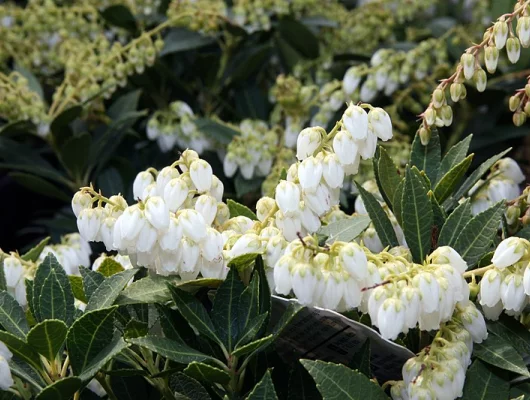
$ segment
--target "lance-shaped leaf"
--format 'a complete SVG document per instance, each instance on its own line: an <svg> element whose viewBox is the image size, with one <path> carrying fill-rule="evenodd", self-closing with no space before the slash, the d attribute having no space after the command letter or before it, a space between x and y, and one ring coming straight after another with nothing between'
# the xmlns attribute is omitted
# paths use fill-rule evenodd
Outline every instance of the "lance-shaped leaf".
<svg viewBox="0 0 530 400"><path fill-rule="evenodd" d="M371 365L371 348L370 341L368 337L361 347L355 354L348 366L349 367L360 372L366 376L372 376Z"/></svg>
<svg viewBox="0 0 530 400"><path fill-rule="evenodd" d="M436 185L434 189L434 193L438 202L442 203L452 194L455 189L459 184L463 178L470 166L473 158L473 153L459 163L453 166L446 174L441 177L439 181Z"/></svg>
<svg viewBox="0 0 530 400"><path fill-rule="evenodd" d="M263 350L273 342L276 336L272 334L269 335L249 343L236 349L232 354L237 357L240 357L247 354L252 353L253 356L258 352Z"/></svg>
<svg viewBox="0 0 530 400"><path fill-rule="evenodd" d="M350 242L356 238L369 226L371 221L369 216L363 215L356 215L351 218L339 220L322 227L317 233L328 237L325 243L331 244L337 241Z"/></svg>
<svg viewBox="0 0 530 400"><path fill-rule="evenodd" d="M383 147L379 146L378 148L379 154L379 158L374 158L374 170L376 177L376 181L380 191L386 203L393 209L394 206L393 201L396 190L403 178L400 175L399 170L388 153Z"/></svg>
<svg viewBox="0 0 530 400"><path fill-rule="evenodd" d="M41 377L34 369L20 360L14 359L9 360L9 367L13 375L17 376L25 382L35 388L39 393L46 384Z"/></svg>
<svg viewBox="0 0 530 400"><path fill-rule="evenodd" d="M267 370L262 379L256 385L249 394L246 399L249 400L276 400L278 399L271 376L270 370Z"/></svg>
<svg viewBox="0 0 530 400"><path fill-rule="evenodd" d="M93 358L90 361L85 367L83 371L78 377L85 382L90 380L108 363L126 348L129 346L123 339L120 335L116 334L108 344Z"/></svg>
<svg viewBox="0 0 530 400"><path fill-rule="evenodd" d="M259 302L260 280L259 274L255 271L249 284L244 290L239 299L239 312L240 316L239 319L240 331L246 335L247 328L259 314Z"/></svg>
<svg viewBox="0 0 530 400"><path fill-rule="evenodd" d="M38 353L33 350L27 343L16 336L10 333L4 331L0 331L0 341L4 343L8 348L11 352L21 360L25 362L36 370L42 369L40 359Z"/></svg>
<svg viewBox="0 0 530 400"><path fill-rule="evenodd" d="M322 400L322 397L316 386L315 382L311 376L301 364L296 363L292 366L288 384L288 393L287 400Z"/></svg>
<svg viewBox="0 0 530 400"><path fill-rule="evenodd" d="M49 243L50 237L46 237L45 239L41 240L38 244L23 255L22 254L21 258L26 261L36 262L47 244Z"/></svg>
<svg viewBox="0 0 530 400"><path fill-rule="evenodd" d="M255 263L255 268L254 273L257 273L259 276L259 314L269 313L270 316L272 305L272 296L266 274L263 259L261 256L258 256Z"/></svg>
<svg viewBox="0 0 530 400"><path fill-rule="evenodd" d="M458 236L462 230L472 218L470 200L466 199L463 203L458 206L449 216L441 229L438 241L439 246L453 246Z"/></svg>
<svg viewBox="0 0 530 400"><path fill-rule="evenodd" d="M516 319L503 313L497 321L488 321L487 324L489 332L511 343L514 348L521 354L530 354L530 331Z"/></svg>
<svg viewBox="0 0 530 400"><path fill-rule="evenodd" d="M105 279L94 292L89 301L86 308L86 311L91 311L112 306L124 288L137 272L137 269L129 269L111 276Z"/></svg>
<svg viewBox="0 0 530 400"><path fill-rule="evenodd" d="M237 216L244 216L256 221L258 220L257 216L256 215L250 208L235 201L230 199L228 199L227 204L229 209L230 217L233 218Z"/></svg>
<svg viewBox="0 0 530 400"><path fill-rule="evenodd" d="M191 400L210 400L211 398L206 390L198 381L183 373L179 372L172 375L169 379L169 386L177 395L176 397L179 398L178 395L182 395Z"/></svg>
<svg viewBox="0 0 530 400"><path fill-rule="evenodd" d="M431 182L434 182L439 172L441 156L441 149L439 137L437 130L433 129L429 143L425 146L421 143L420 134L415 135L412 145L410 160L410 166L416 166L420 171L424 171Z"/></svg>
<svg viewBox="0 0 530 400"><path fill-rule="evenodd" d="M144 347L165 357L173 361L184 364L188 364L194 361L203 361L213 358L186 345L167 338L151 336L146 336L144 337L134 338L128 339L128 342L140 346Z"/></svg>
<svg viewBox="0 0 530 400"><path fill-rule="evenodd" d="M511 371L524 376L530 377L530 374L522 357L509 342L495 335L490 335L484 343L475 344L474 351L475 356L485 362L505 370Z"/></svg>
<svg viewBox="0 0 530 400"><path fill-rule="evenodd" d="M144 303L150 304L157 303L163 304L172 299L168 287L168 283L178 283L179 279L173 276L149 275L132 283L124 289L116 300L116 304L122 305Z"/></svg>
<svg viewBox="0 0 530 400"><path fill-rule="evenodd" d="M236 350L241 347L252 341L261 329L264 323L268 316L268 312L257 316L251 320L244 330L235 347Z"/></svg>
<svg viewBox="0 0 530 400"><path fill-rule="evenodd" d="M178 310L174 310L167 306L157 304L156 306L160 318L160 322L164 335L168 338L183 343L191 344L196 338L195 333L186 320Z"/></svg>
<svg viewBox="0 0 530 400"><path fill-rule="evenodd" d="M402 199L402 217L403 221L402 226L407 244L411 251L414 261L421 263L429 252L431 245L431 231L433 223L433 210L423 181L417 168L408 168L406 172L405 181Z"/></svg>
<svg viewBox="0 0 530 400"><path fill-rule="evenodd" d="M219 368L200 362L193 361L183 370L187 375L200 381L203 381L207 383L215 382L223 385L227 384L230 380L230 375L225 371Z"/></svg>
<svg viewBox="0 0 530 400"><path fill-rule="evenodd" d="M428 194L431 204L433 212L433 226L436 227L436 232L439 233L445 222L446 217L446 213L437 201L432 191L429 191Z"/></svg>
<svg viewBox="0 0 530 400"><path fill-rule="evenodd" d="M62 347L65 341L68 329L65 323L60 320L46 320L32 327L27 336L27 342L33 349L50 361L54 360L56 355Z"/></svg>
<svg viewBox="0 0 530 400"><path fill-rule="evenodd" d="M505 208L504 201L500 201L481 213L477 215L466 224L460 232L452 246L470 266L475 265L490 248L499 227L503 213Z"/></svg>
<svg viewBox="0 0 530 400"><path fill-rule="evenodd" d="M9 294L5 291L0 291L0 325L7 331L25 340L26 335L29 330L29 327L23 310L16 300Z"/></svg>
<svg viewBox="0 0 530 400"><path fill-rule="evenodd" d="M217 335L213 324L209 316L204 307L194 296L189 294L178 288L168 285L172 296L177 308L187 321L197 329L201 333L217 343L223 343Z"/></svg>
<svg viewBox="0 0 530 400"><path fill-rule="evenodd" d="M379 237L384 247L389 246L394 247L399 245L393 226L388 216L375 196L366 190L360 185L356 183L360 195L363 201L365 207Z"/></svg>
<svg viewBox="0 0 530 400"><path fill-rule="evenodd" d="M495 374L490 367L484 364L479 360L475 360L467 372L462 399L465 400L492 400L507 399L510 391L510 386L509 382Z"/></svg>
<svg viewBox="0 0 530 400"><path fill-rule="evenodd" d="M440 167L436 181L433 183L436 183L453 168L456 164L458 164L465 159L468 151L471 140L473 135L468 135L467 137L450 148L447 152L443 158L441 162Z"/></svg>
<svg viewBox="0 0 530 400"><path fill-rule="evenodd" d="M79 389L81 389L82 383L81 379L71 376L73 377L67 377L57 381L48 386L36 396L35 400L70 400Z"/></svg>
<svg viewBox="0 0 530 400"><path fill-rule="evenodd" d="M67 335L67 346L69 354L71 366L75 375L80 375L89 365L105 348L111 342L114 335L114 316L117 306L109 308L87 312L75 321L70 328Z"/></svg>
<svg viewBox="0 0 530 400"><path fill-rule="evenodd" d="M83 278L79 276L74 275L70 275L68 276L70 283L71 287L75 298L83 302L83 303L87 303L88 299L87 299L84 291L83 282Z"/></svg>
<svg viewBox="0 0 530 400"><path fill-rule="evenodd" d="M84 267L80 267L80 271L83 281L83 286L85 295L88 300L95 291L105 279L103 275L96 271L94 271Z"/></svg>
<svg viewBox="0 0 530 400"><path fill-rule="evenodd" d="M323 361L301 360L302 365L306 368L315 381L318 389L322 395L324 399L338 399L363 400L380 400L387 399L384 390L364 375L339 364L328 363Z"/></svg>
<svg viewBox="0 0 530 400"><path fill-rule="evenodd" d="M113 259L107 256L101 264L97 270L97 272L101 273L104 277L109 277L118 273L124 271L124 268L120 263Z"/></svg>
<svg viewBox="0 0 530 400"><path fill-rule="evenodd" d="M402 199L404 188L405 180L403 179L398 185L394 194L393 203L393 213L399 225L402 226L403 222L402 215Z"/></svg>
<svg viewBox="0 0 530 400"><path fill-rule="evenodd" d="M33 283L32 305L34 310L33 315L38 322L48 319L58 319L64 321L68 326L72 323L75 312L74 298L69 279L66 273L53 254L49 253L37 269Z"/></svg>

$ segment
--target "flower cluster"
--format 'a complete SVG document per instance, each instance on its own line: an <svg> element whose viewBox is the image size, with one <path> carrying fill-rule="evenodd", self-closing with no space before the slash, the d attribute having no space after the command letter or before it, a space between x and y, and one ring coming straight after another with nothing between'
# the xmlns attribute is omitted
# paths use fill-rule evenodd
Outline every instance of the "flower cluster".
<svg viewBox="0 0 530 400"><path fill-rule="evenodd" d="M82 239L78 233L73 233L62 236L60 244L49 245L45 246L38 259L38 263L42 262L48 254L52 253L68 275L80 275L79 266L83 266L88 267L90 264L90 258L92 251L88 242Z"/></svg>
<svg viewBox="0 0 530 400"><path fill-rule="evenodd" d="M202 154L206 150L211 149L211 143L199 130L195 122L196 117L189 105L181 101L175 101L170 104L168 110L160 110L154 113L147 124L147 137L151 140L156 140L161 151L167 152L174 148L175 145L183 149L190 147L194 149L198 154Z"/></svg>
<svg viewBox="0 0 530 400"><path fill-rule="evenodd" d="M462 396L466 371L471 361L471 356L473 348L473 342L480 343L487 338L486 324L482 315L472 302L465 307L457 306L453 318L441 328L431 344L425 348L415 357L409 359L402 368L403 380L394 384L391 389L392 399L397 400L419 399L432 400L436 399L445 400L452 400Z"/></svg>
<svg viewBox="0 0 530 400"><path fill-rule="evenodd" d="M279 136L277 132L268 128L267 124L263 121L246 119L240 122L239 129L241 134L234 137L227 148L227 152L223 159L224 174L228 177L233 177L238 169L245 179L250 179L254 176L266 176L270 173L277 150L278 146Z"/></svg>
<svg viewBox="0 0 530 400"><path fill-rule="evenodd" d="M502 241L495 250L492 260L492 265L484 274L480 282L480 288L479 301L482 306L483 312L488 319L496 320L504 309L508 315L519 316L527 304L530 294L530 268L528 268L530 257L530 243L525 239L516 237L512 237Z"/></svg>

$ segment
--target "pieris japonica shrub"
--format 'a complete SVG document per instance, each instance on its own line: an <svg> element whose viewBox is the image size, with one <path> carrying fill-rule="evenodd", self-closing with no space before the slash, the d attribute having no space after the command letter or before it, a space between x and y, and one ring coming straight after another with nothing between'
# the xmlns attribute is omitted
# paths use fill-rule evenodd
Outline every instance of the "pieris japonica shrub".
<svg viewBox="0 0 530 400"><path fill-rule="evenodd" d="M0 249L0 397L30 399L335 399L341 396L354 399L520 399L529 397L527 360L530 355L530 190L525 186L524 145L512 152L502 135L517 140L530 113L526 47L530 47L530 1L359 1L355 7L335 0L216 1L212 0L66 2L49 0L31 0L23 5L7 2L0 4L0 131L0 165L15 182L29 189L33 223L21 232L52 234L31 246L27 240L18 250ZM55 198L54 208L45 210L40 195Z"/></svg>

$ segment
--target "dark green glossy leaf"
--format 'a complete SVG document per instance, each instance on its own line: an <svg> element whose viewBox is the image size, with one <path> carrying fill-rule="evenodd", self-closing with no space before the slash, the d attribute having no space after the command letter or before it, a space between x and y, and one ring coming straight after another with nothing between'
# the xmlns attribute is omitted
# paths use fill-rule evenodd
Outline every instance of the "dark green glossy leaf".
<svg viewBox="0 0 530 400"><path fill-rule="evenodd" d="M230 380L230 375L225 371L219 368L203 363L194 361L189 364L184 370L187 375L200 381L203 381L209 384L212 382L218 383L223 385L227 384Z"/></svg>
<svg viewBox="0 0 530 400"><path fill-rule="evenodd" d="M530 377L530 375L521 355L520 355L510 343L495 335L489 335L486 341L479 344L475 344L474 351L475 356L485 362L505 370L511 371L524 376Z"/></svg>
<svg viewBox="0 0 530 400"><path fill-rule="evenodd" d="M440 167L437 178L435 182L436 183L445 175L456 165L463 161L466 157L469 147L473 135L468 135L467 137L450 148L447 152L443 158L441 162Z"/></svg>
<svg viewBox="0 0 530 400"><path fill-rule="evenodd" d="M72 131L69 125L76 119L81 116L83 109L80 105L76 105L62 111L59 115L57 115L50 125L50 129L57 145L60 147L66 142L66 140L72 136Z"/></svg>
<svg viewBox="0 0 530 400"><path fill-rule="evenodd" d="M236 349L232 354L237 357L240 357L247 354L252 353L253 355L260 351L264 350L268 346L275 340L276 336L272 334L269 335L249 343Z"/></svg>
<svg viewBox="0 0 530 400"><path fill-rule="evenodd" d="M164 38L164 46L160 53L160 57L170 54L199 48L215 43L215 39L209 36L204 35L200 33L183 28L173 28Z"/></svg>
<svg viewBox="0 0 530 400"><path fill-rule="evenodd" d="M29 330L29 327L23 310L16 300L9 294L5 291L0 291L0 325L8 332L24 340Z"/></svg>
<svg viewBox="0 0 530 400"><path fill-rule="evenodd" d="M233 200L229 199L228 198L227 203L230 214L230 218L233 218L239 216L244 216L256 221L258 220L258 219L255 213L247 207Z"/></svg>
<svg viewBox="0 0 530 400"><path fill-rule="evenodd" d="M70 376L59 380L48 386L41 392L36 396L36 400L70 400L79 389L81 389L82 381L77 377Z"/></svg>
<svg viewBox="0 0 530 400"><path fill-rule="evenodd" d="M89 301L86 308L86 312L109 307L113 304L127 284L133 278L137 271L136 269L129 269L111 276L111 277L105 279L94 292Z"/></svg>
<svg viewBox="0 0 530 400"><path fill-rule="evenodd" d="M206 135L211 138L223 144L229 144L235 136L239 135L239 131L236 130L228 125L215 120L204 118L199 118L195 120L196 127Z"/></svg>
<svg viewBox="0 0 530 400"><path fill-rule="evenodd" d="M249 400L276 400L278 399L271 376L270 370L267 370L265 374L261 380L256 385L248 395L246 399Z"/></svg>
<svg viewBox="0 0 530 400"><path fill-rule="evenodd" d="M15 62L13 70L17 72L27 79L28 83L27 87L32 91L38 94L38 95L44 101L44 95L42 87L39 81L35 75L28 69L21 65L17 62Z"/></svg>
<svg viewBox="0 0 530 400"><path fill-rule="evenodd" d="M416 134L413 141L410 159L410 166L416 166L420 171L424 171L431 182L435 181L440 168L441 152L440 139L437 130L433 128L431 138L426 147L421 142L419 134Z"/></svg>
<svg viewBox="0 0 530 400"><path fill-rule="evenodd" d="M115 26L121 28L131 31L135 31L137 29L136 24L136 20L134 16L129 9L129 8L122 4L115 4L117 5L112 5L104 9L101 13L102 17L110 24Z"/></svg>
<svg viewBox="0 0 530 400"><path fill-rule="evenodd" d="M470 166L473 158L473 153L449 170L446 174L441 177L439 181L435 187L434 192L437 200L441 203L450 197L450 196L459 184Z"/></svg>
<svg viewBox="0 0 530 400"><path fill-rule="evenodd" d="M159 275L149 275L134 282L123 290L117 299L116 304L124 305L129 304L146 303L150 304L155 303L163 304L171 299L171 295L167 284L174 284L179 282L178 278L170 276L167 277Z"/></svg>
<svg viewBox="0 0 530 400"><path fill-rule="evenodd" d="M278 29L282 38L301 54L307 58L313 59L319 57L319 42L317 38L310 29L300 22L291 18L282 18L278 25Z"/></svg>
<svg viewBox="0 0 530 400"><path fill-rule="evenodd" d="M84 267L80 267L80 272L83 279L83 286L86 298L90 299L92 295L105 279L103 275L98 272Z"/></svg>
<svg viewBox="0 0 530 400"><path fill-rule="evenodd" d="M40 177L30 173L20 172L10 172L8 175L14 180L21 185L26 188L37 193L66 202L71 200L67 194L60 188L46 180Z"/></svg>
<svg viewBox="0 0 530 400"><path fill-rule="evenodd" d="M21 257L23 260L28 261L36 262L38 259L44 248L48 243L51 237L47 237L42 240L35 246L23 255Z"/></svg>
<svg viewBox="0 0 530 400"><path fill-rule="evenodd" d="M32 327L27 336L27 343L36 351L50 361L53 361L65 342L68 328L63 321L59 320L48 319Z"/></svg>
<svg viewBox="0 0 530 400"><path fill-rule="evenodd" d="M364 375L368 377L372 377L371 366L371 351L370 340L366 338L366 340L358 351L354 355L352 361L348 365L349 368L356 370Z"/></svg>
<svg viewBox="0 0 530 400"><path fill-rule="evenodd" d="M232 269L236 269L239 271L244 271L248 269L254 264L256 259L259 255L258 253L247 253L234 258L230 261L228 267Z"/></svg>
<svg viewBox="0 0 530 400"><path fill-rule="evenodd" d="M328 237L325 243L331 244L336 241L350 242L356 238L369 226L371 221L369 216L363 215L355 215L350 218L336 221L320 228L321 229L317 233Z"/></svg>
<svg viewBox="0 0 530 400"><path fill-rule="evenodd" d="M134 112L138 109L138 105L140 97L142 93L142 89L135 89L119 97L112 103L107 112L107 113L112 120L117 120L121 118L128 113Z"/></svg>
<svg viewBox="0 0 530 400"><path fill-rule="evenodd" d="M4 343L13 354L21 360L25 362L37 370L41 370L42 368L40 360L38 353L33 350L26 342L14 335L10 333L4 331L0 331L0 341Z"/></svg>
<svg viewBox="0 0 530 400"><path fill-rule="evenodd" d="M164 336L172 340L183 343L187 343L189 344L195 340L196 336L193 330L178 310L174 310L167 306L156 304L160 318L160 322Z"/></svg>
<svg viewBox="0 0 530 400"><path fill-rule="evenodd" d="M188 364L194 361L203 361L211 358L211 357L192 348L184 344L166 338L151 336L144 336L146 337L132 338L127 341L130 343L147 348L147 349L157 353L173 361L184 364Z"/></svg>
<svg viewBox="0 0 530 400"><path fill-rule="evenodd" d="M393 207L393 200L398 186L403 179L399 174L399 170L388 153L383 147L379 146L378 148L379 154L377 161L374 157L374 170L379 189L386 203L391 207Z"/></svg>
<svg viewBox="0 0 530 400"><path fill-rule="evenodd" d="M107 257L101 264L97 270L97 271L105 277L109 277L125 270L124 269L123 267L120 263L109 257Z"/></svg>
<svg viewBox="0 0 530 400"><path fill-rule="evenodd" d="M288 389L288 395L287 400L322 400L322 397L319 392L314 381L309 373L300 364L296 363L293 367L289 378Z"/></svg>
<svg viewBox="0 0 530 400"><path fill-rule="evenodd" d="M83 281L82 277L75 275L70 275L68 276L74 297L84 303L87 303L87 299L85 295L83 285Z"/></svg>
<svg viewBox="0 0 530 400"><path fill-rule="evenodd" d="M199 382L183 373L178 372L170 377L169 381L169 385L171 389L179 395L184 396L191 400L210 400L211 398L209 394Z"/></svg>
<svg viewBox="0 0 530 400"><path fill-rule="evenodd" d="M438 243L441 246L453 246L458 236L462 230L472 218L470 200L466 199L463 203L458 206L449 216L443 226L439 236Z"/></svg>
<svg viewBox="0 0 530 400"><path fill-rule="evenodd" d="M494 373L491 368L484 364L480 360L476 360L471 366L467 372L462 400L492 400L507 399L509 394L510 387L509 382L503 379Z"/></svg>
<svg viewBox="0 0 530 400"><path fill-rule="evenodd" d="M500 318L496 321L487 321L488 331L511 343L513 347L515 347L518 352L522 354L530 354L530 332L517 320L505 314L501 314Z"/></svg>
<svg viewBox="0 0 530 400"><path fill-rule="evenodd" d="M70 174L70 175L76 179L81 179L85 172L89 159L89 150L91 143L91 137L88 133L84 133L77 136L73 136L65 140L59 150L59 158L64 166Z"/></svg>

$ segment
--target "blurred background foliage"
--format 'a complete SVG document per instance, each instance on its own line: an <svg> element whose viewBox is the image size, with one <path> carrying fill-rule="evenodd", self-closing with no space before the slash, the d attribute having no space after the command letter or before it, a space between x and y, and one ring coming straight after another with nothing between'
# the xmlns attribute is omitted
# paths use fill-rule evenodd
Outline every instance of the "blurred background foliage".
<svg viewBox="0 0 530 400"><path fill-rule="evenodd" d="M49 233L56 241L61 234L77 230L69 203L73 192L91 183L104 193L121 193L132 200L132 183L137 171L170 164L186 146L201 152L224 182L226 195L252 207L261 194L271 189L294 157L292 136L306 126L334 124L349 101L366 101L386 109L393 119L396 140L389 143L394 159L407 160L410 143L418 128L418 116L430 102L430 94L440 80L448 76L465 48L480 40L485 28L501 14L513 10L513 0L375 0L371 1L305 0L101 0L74 1L32 0L0 3L0 195L2 199L0 245L5 251L26 248ZM444 149L472 132L471 150L477 164L506 147L513 147L511 154L529 174L530 149L526 126L515 128L508 106L509 96L525 85L530 74L530 52L522 50L520 61L514 66L502 57L483 94L468 86L467 98L454 107L454 125L439 130ZM342 204L352 210L351 189L342 197ZM237 170L221 161L227 157L234 162L244 160ZM369 164L358 177L361 182L371 176ZM352 91L352 79L359 81Z"/></svg>

